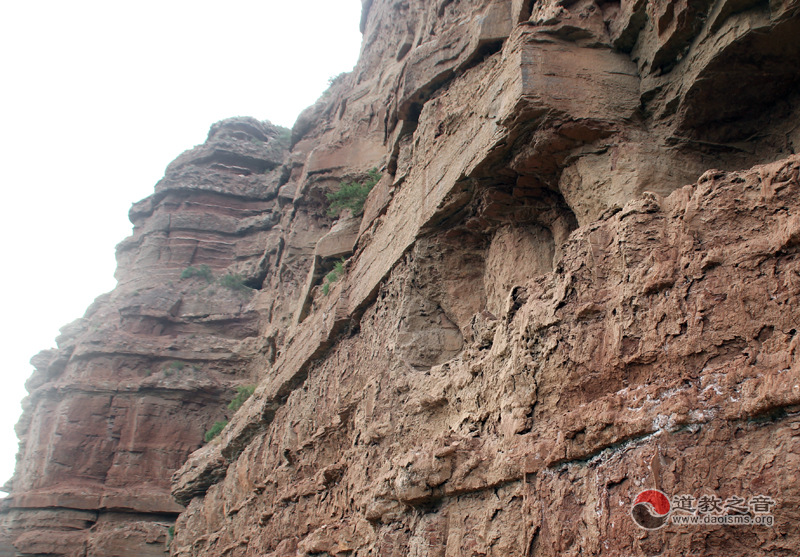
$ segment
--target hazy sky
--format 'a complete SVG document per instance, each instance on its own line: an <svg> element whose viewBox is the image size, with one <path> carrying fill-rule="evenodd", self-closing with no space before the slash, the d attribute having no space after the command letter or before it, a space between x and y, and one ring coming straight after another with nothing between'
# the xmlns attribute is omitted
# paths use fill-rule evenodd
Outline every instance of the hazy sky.
<svg viewBox="0 0 800 557"><path fill-rule="evenodd" d="M26 395L23 385L33 369L27 361L41 349L52 347L59 328L80 316L95 297L114 288L114 246L132 231L126 214L132 203L150 194L168 163L184 150L204 141L210 124L227 116L248 115L290 127L299 113L322 93L329 77L354 67L362 40L359 31L360 0L312 0L289 2L275 0L214 2L171 0L127 2L74 0L70 1L0 2L0 165L4 212L0 221L2 242L0 284L3 297L0 337L3 381L0 391L0 484L12 475L17 444L13 426L20 414L20 400Z"/></svg>

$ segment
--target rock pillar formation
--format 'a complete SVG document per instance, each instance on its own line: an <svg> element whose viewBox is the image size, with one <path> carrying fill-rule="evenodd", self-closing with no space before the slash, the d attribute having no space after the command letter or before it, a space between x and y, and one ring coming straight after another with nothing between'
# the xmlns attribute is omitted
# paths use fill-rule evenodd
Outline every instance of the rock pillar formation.
<svg viewBox="0 0 800 557"><path fill-rule="evenodd" d="M57 353L40 355L20 431L23 449L3 518L7 554L46 555L303 556L793 555L800 551L800 489L794 477L800 461L800 258L800 0L438 0L365 0L361 21L364 38L359 64L299 117L289 138L267 124L235 118L213 126L207 143L179 157L151 197L133 208L134 236L120 245L120 286L63 333ZM752 499L768 500L772 525L666 525L651 531L637 526L633 506L645 489L660 489L672 502L708 500L751 519L767 515ZM330 215L328 195L344 181L364 182L373 168L382 174L360 214ZM236 414L225 409L236 385L258 385ZM203 431L227 412L230 422L214 441L201 446ZM180 274L207 264L215 279ZM344 257L343 274L335 283L325 277Z"/></svg>
<svg viewBox="0 0 800 557"><path fill-rule="evenodd" d="M98 298L82 318L62 329L57 350L43 351L31 360L37 370L26 384L29 393L17 431L21 441L16 472L10 484L11 496L3 501L2 549L9 555L163 555L171 526L183 508L170 495L170 476L202 445L206 429L225 416L237 385L257 384L259 364L275 347L259 334L259 312L252 303L257 291L245 286L259 281L271 261L263 247L273 242L284 205L278 198L279 177L289 138L277 128L248 118L223 121L212 128L206 143L181 155L169 167L153 195L135 204L130 211L134 234L117 246L117 289ZM207 281L225 274L243 279L226 287ZM206 271L206 277L185 272L189 268Z"/></svg>

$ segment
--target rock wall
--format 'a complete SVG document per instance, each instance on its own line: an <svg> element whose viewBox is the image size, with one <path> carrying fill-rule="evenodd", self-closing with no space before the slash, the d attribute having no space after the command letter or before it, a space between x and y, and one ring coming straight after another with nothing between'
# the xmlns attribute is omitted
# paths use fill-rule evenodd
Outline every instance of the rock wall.
<svg viewBox="0 0 800 557"><path fill-rule="evenodd" d="M30 393L23 403L24 413L16 429L21 441L16 472L8 487L12 495L3 501L2 554L14 555L164 555L170 525L183 509L170 495L170 477L202 443L206 430L226 414L236 386L257 383L261 360L268 358L275 345L258 334L260 313L254 302L256 291L246 287L228 288L183 271L208 267L211 281L227 274L240 275L249 285L261 280L271 262L263 246L276 242L276 226L287 203L277 196L282 164L290 139L277 128L251 119L232 119L212 126L207 143L184 153L170 165L154 194L131 207L134 235L117 245L117 289L98 298L82 318L62 329L56 350L43 351L31 360L36 370L26 385Z"/></svg>
<svg viewBox="0 0 800 557"><path fill-rule="evenodd" d="M792 555L798 548L798 490L794 472L800 463L800 364L796 357L800 221L797 216L799 157L743 173L712 172L665 198L651 193L571 235L555 268L512 290L499 317L484 310L461 322L463 348L454 358L445 340L452 325L439 314L467 292L481 292L480 252L443 232L418 240L381 285L377 297L360 318L359 329L342 335L324 358L312 361L302 386L294 390L237 455L212 461L228 468L222 481L189 495L184 483L206 456L199 453L178 478L176 493L189 508L178 520L173 555ZM628 513L638 492L655 486L671 494L731 496L765 494L777 500L774 527L667 527L654 533L637 528ZM408 351L408 323L414 323L414 351Z"/></svg>
<svg viewBox="0 0 800 557"><path fill-rule="evenodd" d="M799 460L800 365L796 361L800 169L800 3L796 0L507 0L365 0L361 22L364 39L359 64L299 117L289 137L265 123L236 118L212 126L208 142L176 159L151 197L133 206L134 236L119 245L119 287L63 332L57 352L39 355L20 427L21 449L11 497L4 503L1 548L11 555L149 555L204 556L289 555L790 555L798 552L798 488L792 476ZM772 526L677 526L650 531L636 527L629 512L639 491L655 487L670 495L769 496L776 500ZM360 215L329 216L327 195L344 180L364 180L372 167L382 174ZM259 385L216 440L202 446L203 431L224 415L235 385ZM200 265L241 278L233 290L181 273ZM343 256L345 276L323 293L322 279Z"/></svg>

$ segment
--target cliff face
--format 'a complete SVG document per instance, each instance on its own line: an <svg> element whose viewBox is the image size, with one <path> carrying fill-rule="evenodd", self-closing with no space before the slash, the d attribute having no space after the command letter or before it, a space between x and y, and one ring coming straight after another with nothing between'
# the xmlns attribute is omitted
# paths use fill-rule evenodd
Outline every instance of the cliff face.
<svg viewBox="0 0 800 557"><path fill-rule="evenodd" d="M213 126L207 143L177 158L151 197L133 206L134 235L119 246L119 286L62 333L57 351L38 355L19 435L23 442L2 529L7 554L120 555L171 555L577 555L796 554L799 547L796 470L800 461L800 362L796 362L800 228L800 95L800 4L797 0L613 1L365 0L361 24L364 38L360 63L299 117L289 139L268 124L237 118ZM633 523L630 506L647 487L672 495L774 498L774 526L668 526L649 532ZM360 216L329 217L327 196L343 180L364 180L373 166L382 173ZM236 385L259 385L235 416L226 407ZM227 413L232 420L218 438L201 447L205 430ZM345 275L325 293L320 282L343 256ZM231 289L184 270L205 266Z"/></svg>
<svg viewBox="0 0 800 557"><path fill-rule="evenodd" d="M256 383L261 359L269 356L271 344L259 334L259 312L253 305L254 290L244 287L226 288L185 272L185 268L206 269L214 275L239 274L247 281L257 281L271 262L263 247L274 241L284 204L278 196L280 169L289 142L279 129L251 119L233 119L214 126L206 143L181 155L169 167L153 195L132 206L133 235L118 245L117 289L97 299L82 318L62 329L57 350L43 351L31 360L36 370L26 385L30 393L17 429L21 445L10 497L4 501L3 534L8 554L103 555L163 555L169 527L182 509L170 496L170 477L202 443L207 428L226 413L236 385Z"/></svg>

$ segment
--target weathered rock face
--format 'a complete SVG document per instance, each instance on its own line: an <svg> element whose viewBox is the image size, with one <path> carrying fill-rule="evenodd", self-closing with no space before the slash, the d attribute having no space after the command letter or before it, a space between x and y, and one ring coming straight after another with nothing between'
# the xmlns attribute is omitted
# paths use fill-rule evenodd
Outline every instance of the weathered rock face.
<svg viewBox="0 0 800 557"><path fill-rule="evenodd" d="M626 205L622 211L572 233L555 268L512 290L499 318L484 311L460 323L465 332L464 351L443 363L422 369L408 358L403 335L410 305L429 315L427 303L447 307L465 292L480 292L482 273L458 274L480 262L473 248L443 232L420 240L382 283L376 300L363 312L358 332L341 336L325 357L311 363L306 378L234 459L214 461L228 466L225 478L191 500L178 522L175 555L349 554L403 555L722 554L747 555L795 550L798 545L795 469L800 463L800 365L795 357L798 283L797 249L800 157L741 173L712 172L666 198L651 194ZM628 512L639 490L656 487L673 494L770 495L778 501L775 527L668 528L650 533L635 526ZM447 345L419 328L416 349L445 354ZM177 483L180 496L189 471Z"/></svg>
<svg viewBox="0 0 800 557"><path fill-rule="evenodd" d="M272 128L245 119L213 126L208 143L176 159L153 197L133 206L134 236L120 246L120 288L96 306L39 367L21 430L23 445L5 520L9 541L22 553L148 554L109 532L122 523L128 538L155 552L173 515L179 511L171 555L580 555L795 554L800 547L795 470L800 462L800 363L796 362L800 226L800 95L800 1L522 0L365 0L362 21L364 40L359 64L298 118L285 158ZM772 496L774 526L669 526L653 532L636 527L629 512L640 490L657 487L669 495ZM383 174L359 216L330 217L326 195L343 180L362 180L373 166ZM176 279L187 264L240 274L256 290L240 294ZM259 386L217 439L197 451L205 427L222 416L233 385L250 382ZM202 362L189 378L128 379L152 361ZM87 435L127 477L117 485L81 447ZM91 483L100 503L73 505L74 487L59 488L58 476L66 487ZM320 281L342 256L346 275L324 294ZM136 489L156 502L144 509L130 502ZM181 465L172 482L173 503L164 496L169 474ZM125 434L151 443L136 450ZM28 533L49 529L61 533L46 538ZM150 417L142 427L130 407Z"/></svg>
<svg viewBox="0 0 800 557"><path fill-rule="evenodd" d="M280 169L288 143L278 128L250 119L232 119L213 126L206 143L181 155L167 170L154 195L136 204L131 211L134 234L118 246L118 288L96 300L84 317L62 329L57 350L40 352L32 361L37 370L26 385L30 392L18 429L21 445L10 497L4 501L3 534L19 554L92 555L164 555L168 527L182 509L170 496L170 477L203 442L205 431L225 414L235 386L257 382L259 360L270 353L269 341L259 336L258 311L254 306L255 290L224 288L199 276L180 278L186 268L207 266L213 275L238 274L254 285L264 273L264 248L273 237L283 209L277 197Z"/></svg>

